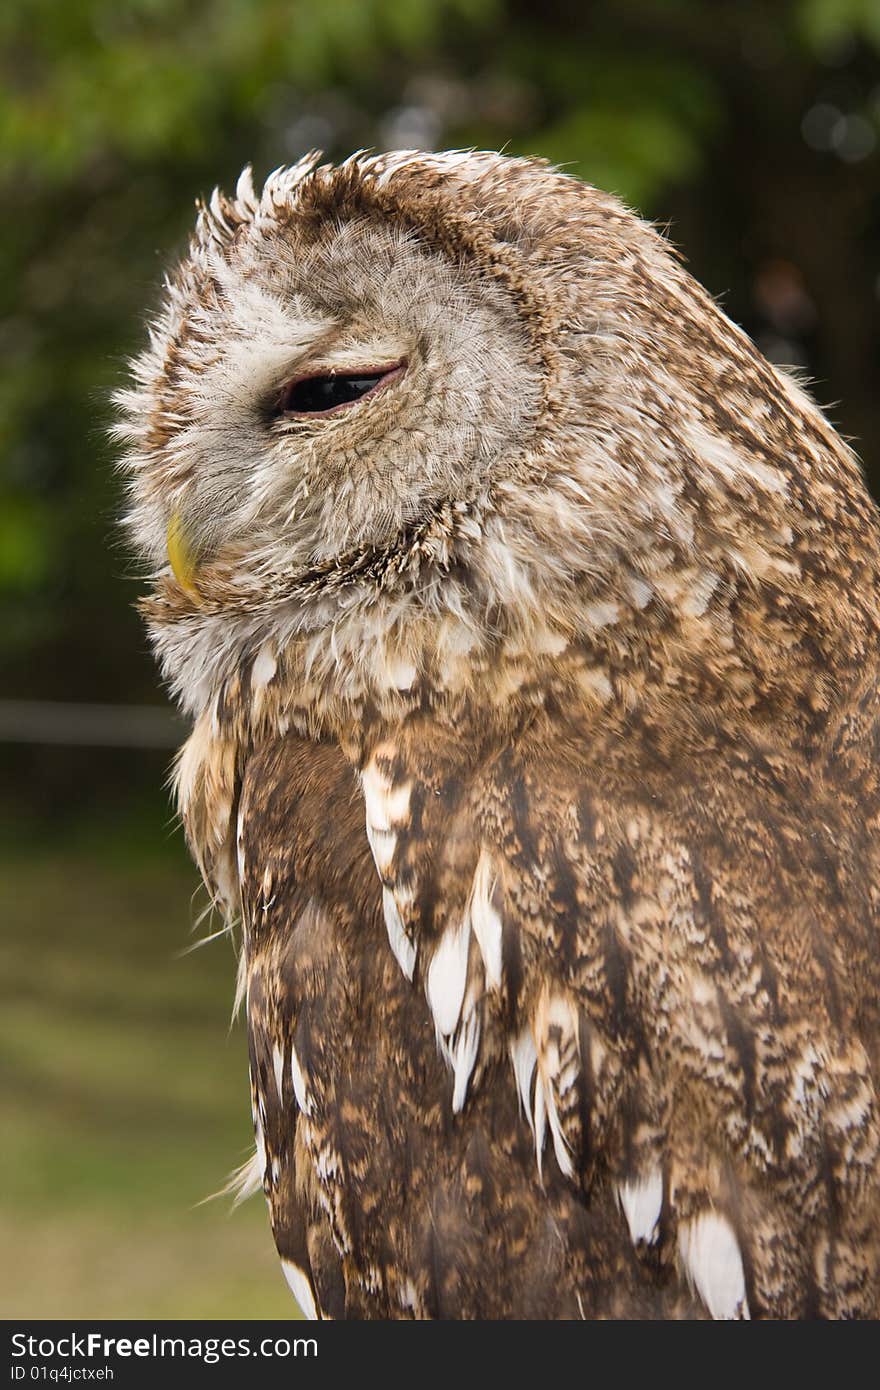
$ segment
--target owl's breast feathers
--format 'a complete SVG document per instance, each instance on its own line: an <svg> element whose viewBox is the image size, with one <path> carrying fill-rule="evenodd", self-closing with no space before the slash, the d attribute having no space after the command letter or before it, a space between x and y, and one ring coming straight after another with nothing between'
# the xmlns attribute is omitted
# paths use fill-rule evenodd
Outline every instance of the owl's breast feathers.
<svg viewBox="0 0 880 1390"><path fill-rule="evenodd" d="M225 734L222 716L198 724L181 767L181 798L191 841L213 891L243 918L258 1166L289 1281L305 1310L329 1317L876 1316L880 1310L880 1145L873 1075L880 1059L880 968L876 943L878 705L872 678L802 759L695 706L685 730L633 710L602 719L548 702L502 736L477 711L448 720L417 709L397 721L364 718L351 738L316 742L277 730L245 743Z"/></svg>

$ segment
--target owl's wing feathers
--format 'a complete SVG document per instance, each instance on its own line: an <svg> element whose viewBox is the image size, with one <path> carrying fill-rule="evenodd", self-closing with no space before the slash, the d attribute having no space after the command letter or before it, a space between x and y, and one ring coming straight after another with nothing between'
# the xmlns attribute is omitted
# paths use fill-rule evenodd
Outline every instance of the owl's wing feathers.
<svg viewBox="0 0 880 1390"><path fill-rule="evenodd" d="M714 1316L865 1313L876 1301L878 1124L869 1053L878 1046L876 920L866 893L877 851L868 856L863 823L876 786L848 799L859 824L856 837L841 784L822 769L804 771L739 730L729 738L710 720L688 749L665 746L662 732L635 718L606 737L539 722L511 748L485 754L462 776L463 744L445 750L435 731L408 726L397 742L380 745L363 772L368 831L382 878L389 938L403 966L415 963L451 1072L451 1109L460 1111L504 1050L535 1145L536 1181L551 1165L587 1190L613 1185L634 1246L650 1263L674 1263ZM851 731L877 719L863 711L840 724ZM838 770L847 739L840 733L829 757Z"/></svg>
<svg viewBox="0 0 880 1390"><path fill-rule="evenodd" d="M408 978L387 941L388 894L394 892L409 923L410 897L403 870L404 844L383 889L374 858L382 828L388 850L393 832L337 747L288 739L264 743L242 764L238 842L258 1162L285 1271L304 1310L322 1316L578 1316L597 1311L677 1316L698 1314L686 1289L656 1292L644 1282L629 1243L619 1241L617 1198L585 1208L581 1183L536 1169L534 1140L520 1112L507 1043L491 1039L489 1018L457 1058L458 1084L450 1079L446 1038L438 1040L426 993L442 1011L444 964L430 978ZM436 828L451 852L456 830L434 788L440 822L400 796L384 809L395 817L408 813L413 866L428 870L423 852ZM446 873L436 891L455 895L455 875ZM373 821L365 834L365 805Z"/></svg>
<svg viewBox="0 0 880 1390"><path fill-rule="evenodd" d="M517 1306L547 1317L573 1279L573 1313L662 1311L668 1316L842 1315L875 1311L878 1127L869 1056L878 1039L874 908L867 888L876 854L865 825L878 805L875 787L854 788L843 764L854 738L862 745L876 715L856 706L829 738L830 767L799 771L756 740L726 741L718 728L682 750L636 718L605 736L546 720L499 746L413 718L378 740L356 775L336 748L287 738L258 747L238 771L235 793L219 775L194 774L187 823L205 837L198 858L216 867L235 836L219 829L224 805L238 828L236 875L241 891L259 1161L284 1269L304 1311L326 1316L358 1315L358 1279L373 1310L381 1286L391 1315L453 1315L495 1280L497 1302L480 1304L487 1317ZM547 1202L557 1229L586 1245L585 1257L545 1246ZM230 768L221 743L206 741L214 765ZM209 787L216 811L195 807ZM421 1200L427 1214L423 1231L413 1213Z"/></svg>

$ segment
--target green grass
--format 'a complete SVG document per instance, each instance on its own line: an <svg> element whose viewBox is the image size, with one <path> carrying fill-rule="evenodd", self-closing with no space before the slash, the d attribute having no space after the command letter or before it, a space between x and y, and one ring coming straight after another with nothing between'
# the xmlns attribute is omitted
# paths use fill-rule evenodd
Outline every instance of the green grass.
<svg viewBox="0 0 880 1390"><path fill-rule="evenodd" d="M226 1198L203 1203L247 1153L252 1142L244 1029L228 1026L236 962L225 938L182 956L191 939L191 924L204 900L181 846L161 846L161 827L153 829L159 848L134 855L122 830L79 837L76 844L25 849L0 860L0 1066L2 1074L0 1170L0 1312L5 1318L161 1317L291 1317L296 1311L278 1267L263 1201L259 1196L234 1211Z"/></svg>

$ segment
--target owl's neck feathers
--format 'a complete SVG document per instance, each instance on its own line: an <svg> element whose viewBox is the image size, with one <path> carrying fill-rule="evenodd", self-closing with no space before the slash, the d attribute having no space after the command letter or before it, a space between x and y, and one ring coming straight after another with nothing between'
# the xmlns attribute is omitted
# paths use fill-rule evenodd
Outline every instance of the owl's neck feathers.
<svg viewBox="0 0 880 1390"><path fill-rule="evenodd" d="M683 484L675 516L644 515L640 527L597 533L576 474L550 452L544 457L544 482L526 500L519 485L501 486L481 516L452 504L442 508L401 546L378 554L363 553L268 593L265 582L248 597L233 555L211 575L212 602L196 602L166 575L144 608L166 676L188 711L240 745L294 729L301 736L341 739L356 759L372 726L395 724L418 711L456 729L511 730L547 707L578 721L619 720L642 708L686 732L707 715L775 730L791 742L815 738L831 717L836 701L877 659L875 515L846 452L822 421L833 445L801 486L798 510L789 483L755 471L742 486L751 517L748 526L717 497L687 501ZM714 452L718 469L736 467L735 452L725 438L708 439L699 426L700 455Z"/></svg>
<svg viewBox="0 0 880 1390"><path fill-rule="evenodd" d="M304 576L249 571L246 552L228 548L205 567L198 602L164 574L144 608L164 672L187 709L239 743L285 731L357 741L353 732L420 712L458 727L509 729L547 708L595 723L643 707L685 729L701 712L783 730L788 739L812 738L828 719L838 695L877 661L877 518L851 454L798 386L771 367L675 260L659 236L608 198L538 166L473 155L456 167L433 159L352 165L323 179L297 176L298 215L344 216L348 207L400 218L441 249L465 250L511 294L530 337L545 393L533 436L477 497L443 503L417 528L384 549L351 555ZM238 216L220 204L201 229L205 239L234 233Z"/></svg>

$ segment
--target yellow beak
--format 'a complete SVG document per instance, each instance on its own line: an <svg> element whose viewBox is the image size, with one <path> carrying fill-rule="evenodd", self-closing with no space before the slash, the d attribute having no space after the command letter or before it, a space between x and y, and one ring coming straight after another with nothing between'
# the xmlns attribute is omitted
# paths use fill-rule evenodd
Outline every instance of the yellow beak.
<svg viewBox="0 0 880 1390"><path fill-rule="evenodd" d="M195 580L197 564L197 554L189 544L179 512L174 511L171 516L167 528L167 550L170 566L180 586L185 592L194 597L199 597L199 593Z"/></svg>

